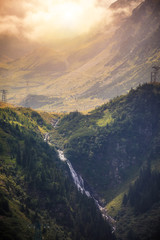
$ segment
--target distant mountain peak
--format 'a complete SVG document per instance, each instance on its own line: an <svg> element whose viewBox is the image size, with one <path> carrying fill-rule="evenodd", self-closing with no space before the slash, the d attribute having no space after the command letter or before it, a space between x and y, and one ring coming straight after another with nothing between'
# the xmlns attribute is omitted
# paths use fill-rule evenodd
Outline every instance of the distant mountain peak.
<svg viewBox="0 0 160 240"><path fill-rule="evenodd" d="M110 5L110 9L115 9L113 10L117 9L129 7L135 8L137 6L144 1L142 0L118 0L116 1Z"/></svg>

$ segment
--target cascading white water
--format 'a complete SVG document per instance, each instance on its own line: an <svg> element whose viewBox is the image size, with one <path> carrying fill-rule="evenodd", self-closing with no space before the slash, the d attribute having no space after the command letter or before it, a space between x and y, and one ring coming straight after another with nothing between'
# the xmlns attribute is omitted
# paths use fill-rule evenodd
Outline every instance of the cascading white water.
<svg viewBox="0 0 160 240"><path fill-rule="evenodd" d="M103 217L110 222L110 224L112 227L112 232L116 231L115 230L115 221L112 217L108 215L106 209L101 206L100 205L98 201L90 194L90 192L85 189L84 185L84 181L82 177L76 173L72 166L72 165L69 160L65 157L63 151L59 150L57 150L58 152L59 157L61 161L66 162L70 170L71 174L71 175L76 186L79 191L81 191L82 195L84 192L86 195L87 196L94 199L95 203L101 212Z"/></svg>
<svg viewBox="0 0 160 240"><path fill-rule="evenodd" d="M98 201L90 194L90 192L85 189L84 185L84 181L82 177L76 173L72 166L72 165L69 160L65 157L63 151L59 150L58 151L57 149L60 160L66 162L70 170L71 174L71 175L76 186L78 190L82 192L82 194L84 193L89 197L93 198L97 206L101 212L103 217L108 220L111 224L113 229L113 233L115 231L115 227L113 223L115 223L114 219L110 217L107 213L106 209L101 206L100 205Z"/></svg>
<svg viewBox="0 0 160 240"><path fill-rule="evenodd" d="M86 194L89 197L91 197L90 193L86 190L85 189L84 185L84 181L82 177L76 173L72 166L72 165L68 159L66 158L65 157L63 151L59 150L57 150L59 155L59 157L61 161L65 161L67 164L70 170L71 174L72 177L74 182L77 187L77 189L81 191L81 192Z"/></svg>
<svg viewBox="0 0 160 240"><path fill-rule="evenodd" d="M67 163L68 166L71 173L71 175L75 184L76 185L78 190L81 191L82 194L86 194L86 196L94 199L95 203L101 212L103 217L107 220L108 220L110 224L112 227L112 232L114 232L116 228L115 227L115 221L112 217L108 215L106 209L99 204L98 200L95 199L90 192L85 189L84 185L84 181L82 177L76 173L72 166L72 165L69 160L65 157L63 151L59 150L57 150L59 157L60 160ZM49 141L49 135L47 132L44 136L44 141L51 145L51 143ZM58 121L55 122L54 126L55 128L58 123Z"/></svg>

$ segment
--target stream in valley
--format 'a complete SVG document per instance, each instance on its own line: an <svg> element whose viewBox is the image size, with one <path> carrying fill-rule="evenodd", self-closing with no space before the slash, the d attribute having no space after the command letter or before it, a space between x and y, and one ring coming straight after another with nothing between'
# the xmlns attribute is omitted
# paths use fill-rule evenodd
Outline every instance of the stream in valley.
<svg viewBox="0 0 160 240"><path fill-rule="evenodd" d="M59 157L60 160L67 163L68 166L72 177L75 184L78 190L81 191L82 194L86 194L86 196L94 199L95 203L101 212L103 217L108 221L109 221L109 222L112 227L113 233L115 230L115 221L112 217L107 214L107 212L106 208L102 207L99 203L89 191L85 189L84 185L84 181L82 177L77 173L76 172L73 167L71 163L64 155L63 151L61 150L57 150Z"/></svg>
<svg viewBox="0 0 160 240"><path fill-rule="evenodd" d="M86 196L91 198L94 199L96 205L99 209L101 211L102 215L110 224L112 228L112 232L114 232L116 228L115 227L115 221L112 217L108 215L106 208L101 206L98 200L96 199L95 198L92 193L87 190L84 185L84 181L82 177L82 176L77 173L76 172L73 167L71 163L64 155L63 151L61 150L57 150L58 154L60 160L67 163L69 169L73 180L79 192L80 190L81 192L81 193L86 195ZM49 133L46 133L44 136L44 141L51 145L50 141L49 140ZM54 124L54 128L56 128L58 122L57 120Z"/></svg>

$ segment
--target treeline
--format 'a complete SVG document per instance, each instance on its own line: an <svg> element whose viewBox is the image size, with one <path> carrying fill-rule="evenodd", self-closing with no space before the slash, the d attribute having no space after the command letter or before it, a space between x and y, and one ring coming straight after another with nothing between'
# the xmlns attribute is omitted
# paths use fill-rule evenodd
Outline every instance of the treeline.
<svg viewBox="0 0 160 240"><path fill-rule="evenodd" d="M59 123L59 127L55 130L61 139L66 154L76 170L81 173L83 177L91 187L108 201L114 199L113 206L109 205L111 214L117 219L117 230L119 239L129 240L134 239L138 240L137 235L142 240L158 240L159 232L159 218L160 214L159 201L160 192L159 173L144 169L140 172L140 178L131 187L129 192L124 197L123 201L124 205L120 206L119 201L121 195L117 196L117 194L127 191L127 187L137 176L137 174L146 161L150 160L155 166L159 166L160 140L160 83L153 84L144 84L136 89L132 89L127 95L118 97L99 107L85 116L77 112L71 113L65 116Z"/></svg>
<svg viewBox="0 0 160 240"><path fill-rule="evenodd" d="M160 199L160 173L155 171L151 171L151 169L149 165L148 167L141 170L140 173L139 177L135 182L134 184L130 186L128 194L125 194L123 198L123 204L124 206L128 204L129 204L134 208L134 212L137 214L143 213L150 209L153 205L155 203L159 201Z"/></svg>
<svg viewBox="0 0 160 240"><path fill-rule="evenodd" d="M56 130L62 140L64 149L66 154L74 166L83 176L96 191L106 194L107 189L109 193L111 185L117 185L127 180L135 167L139 168L151 152L155 159L159 154L159 143L160 135L159 131L160 107L160 85L144 84L143 86L139 86L136 90L132 89L127 95L118 97L105 104L84 116L76 111L67 115L59 122L59 126Z"/></svg>
<svg viewBox="0 0 160 240"><path fill-rule="evenodd" d="M32 231L27 229L27 224L22 224L29 221L33 227L38 220L42 225L47 222L49 229L42 229L43 238L47 240L63 239L70 240L95 240L99 239L104 240L110 240L114 239L110 226L102 217L93 200L88 198L80 193L76 188L65 165L61 163L54 148L45 143L40 132L38 127L46 129L45 121L35 111L22 109L16 110L16 112L12 109L2 109L0 112L0 165L0 173L3 180L3 187L0 186L0 214L2 217L0 220L0 235L2 240L10 239L13 240L32 239ZM13 224L16 224L16 231L13 227ZM31 231L28 236L27 231ZM12 209L15 205L15 211Z"/></svg>

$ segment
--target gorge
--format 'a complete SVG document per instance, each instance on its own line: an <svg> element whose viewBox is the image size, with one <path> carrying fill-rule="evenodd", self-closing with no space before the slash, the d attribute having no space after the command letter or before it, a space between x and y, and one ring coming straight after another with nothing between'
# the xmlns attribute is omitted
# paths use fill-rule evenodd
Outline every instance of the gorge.
<svg viewBox="0 0 160 240"><path fill-rule="evenodd" d="M24 0L6 0L0 2L0 92L2 101L0 101L0 240L160 240L160 234L160 73L160 0Z"/></svg>

